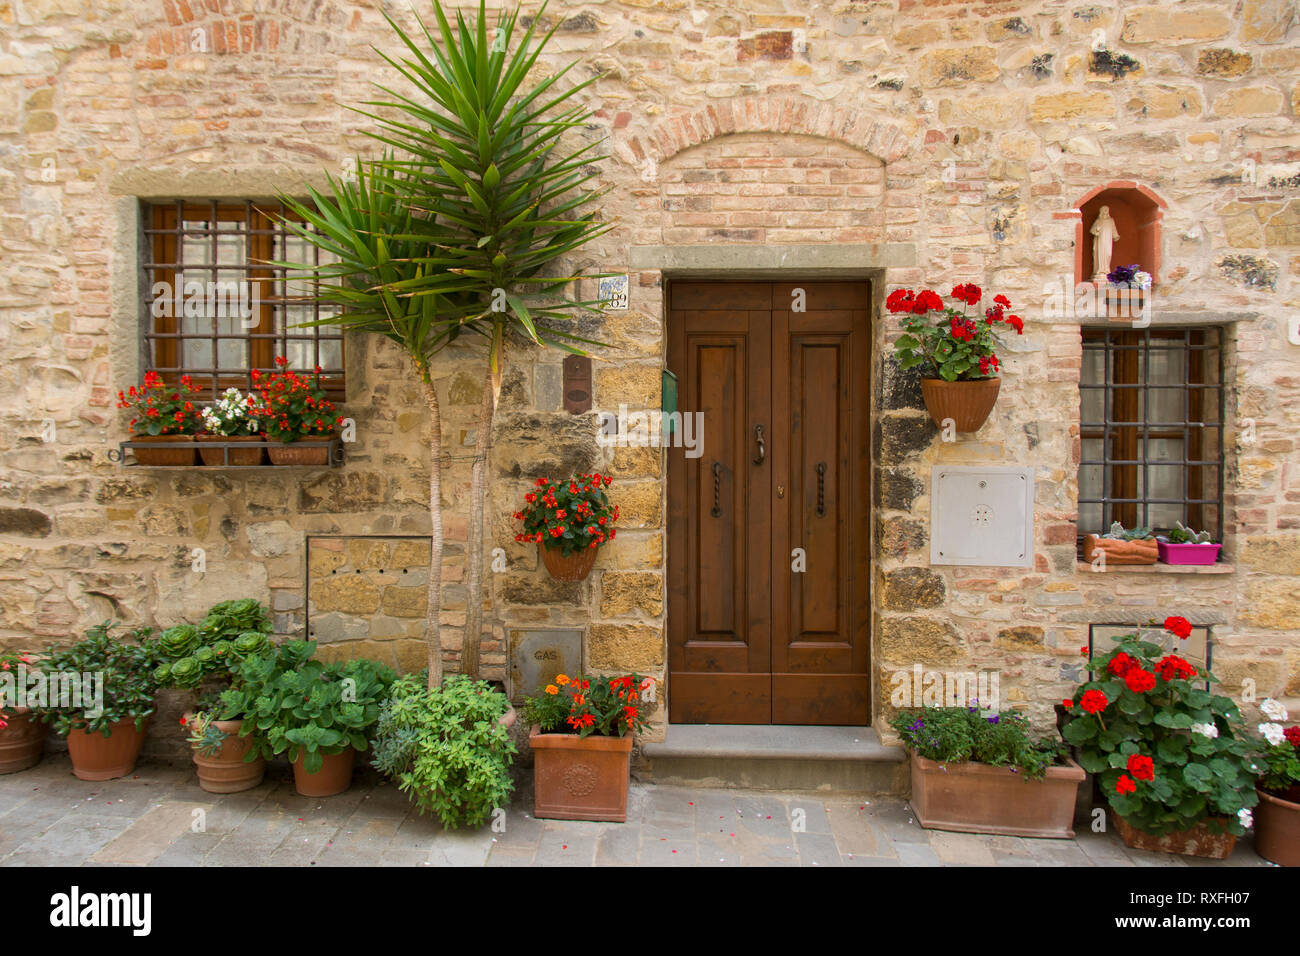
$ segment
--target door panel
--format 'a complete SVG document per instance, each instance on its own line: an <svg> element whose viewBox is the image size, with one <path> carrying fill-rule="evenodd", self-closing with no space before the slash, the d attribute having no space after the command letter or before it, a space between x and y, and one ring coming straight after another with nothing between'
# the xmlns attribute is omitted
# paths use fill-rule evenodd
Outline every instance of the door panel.
<svg viewBox="0 0 1300 956"><path fill-rule="evenodd" d="M867 427L867 385L870 287L865 283L766 283L674 282L669 291L669 366L679 375L679 408L705 413L700 459L688 459L675 451L669 453L669 717L672 722L866 724L869 712L867 666L869 489ZM794 548L802 549L805 571L792 570ZM805 311L791 311L801 289Z"/></svg>

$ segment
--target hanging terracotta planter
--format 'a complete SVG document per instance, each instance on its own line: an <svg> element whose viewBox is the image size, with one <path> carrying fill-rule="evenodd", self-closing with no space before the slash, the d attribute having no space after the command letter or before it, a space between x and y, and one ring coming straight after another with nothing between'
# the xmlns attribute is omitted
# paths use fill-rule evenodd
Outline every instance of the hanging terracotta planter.
<svg viewBox="0 0 1300 956"><path fill-rule="evenodd" d="M284 466L324 466L329 464L330 444L314 444L318 442L328 442L333 436L315 437L299 442L269 444L267 448L268 455L273 465Z"/></svg>
<svg viewBox="0 0 1300 956"><path fill-rule="evenodd" d="M191 466L196 464L196 453L192 435L162 435L160 436L132 436L131 441L135 446L140 443L153 444L167 444L188 443L190 448L167 448L133 447L132 449L137 465L155 467Z"/></svg>
<svg viewBox="0 0 1300 956"><path fill-rule="evenodd" d="M102 781L126 776L134 770L145 736L143 729L137 729L135 718L126 718L111 725L110 737L104 737L102 732L75 728L68 733L67 740L74 775L80 779L90 781Z"/></svg>
<svg viewBox="0 0 1300 956"><path fill-rule="evenodd" d="M40 761L44 744L45 727L33 720L29 708L23 707L4 710L2 718L7 724L0 729L0 774L12 773L27 769Z"/></svg>
<svg viewBox="0 0 1300 956"><path fill-rule="evenodd" d="M323 754L323 767L313 774L306 771L304 764L305 754L301 754L292 764L296 790L301 796L320 797L337 795L349 789L356 755L356 750L351 746L338 754Z"/></svg>
<svg viewBox="0 0 1300 956"><path fill-rule="evenodd" d="M538 725L532 725L529 740L534 759L535 818L626 822L630 758L633 742L632 733L620 737L590 736L583 738L576 734L542 733Z"/></svg>
<svg viewBox="0 0 1300 956"><path fill-rule="evenodd" d="M254 737L239 737L242 720L225 721L213 721L213 725L227 735L218 754L204 755L192 744L193 756L201 788L210 793L234 793L253 788L263 781L266 761L260 756L253 761L245 762L244 757L254 745ZM193 714L187 714L187 722L193 722Z"/></svg>
<svg viewBox="0 0 1300 956"><path fill-rule="evenodd" d="M210 467L231 466L260 466L263 462L263 439L261 435L249 436L224 436L203 434L195 436L195 440L200 444L199 454L203 464ZM203 447L204 443L258 443L252 447L245 449L241 448Z"/></svg>
<svg viewBox="0 0 1300 956"><path fill-rule="evenodd" d="M1257 789L1260 802L1254 810L1255 848L1260 856L1281 866L1300 867L1300 786L1294 786L1284 796Z"/></svg>
<svg viewBox="0 0 1300 956"><path fill-rule="evenodd" d="M1231 854L1238 838L1225 830L1221 832L1212 832L1207 821L1189 829L1161 835L1148 834L1129 825L1121 816L1112 812L1110 816L1125 845L1131 848L1216 859L1224 859ZM1227 824L1227 819L1219 819L1219 824Z"/></svg>
<svg viewBox="0 0 1300 956"><path fill-rule="evenodd" d="M598 549L589 547L570 555L564 555L557 549L549 549L539 542L538 547L544 565L551 576L556 580L564 582L577 582L586 579L594 566Z"/></svg>
<svg viewBox="0 0 1300 956"><path fill-rule="evenodd" d="M941 428L945 428L945 421L951 420L957 432L975 432L983 425L994 408L1000 388L1000 378L948 382L943 379L921 379L922 392L926 408L935 424Z"/></svg>

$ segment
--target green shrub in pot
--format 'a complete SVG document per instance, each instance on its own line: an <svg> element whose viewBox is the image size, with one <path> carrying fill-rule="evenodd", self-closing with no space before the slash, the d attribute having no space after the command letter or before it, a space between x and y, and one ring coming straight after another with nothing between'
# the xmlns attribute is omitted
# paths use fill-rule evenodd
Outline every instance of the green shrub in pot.
<svg viewBox="0 0 1300 956"><path fill-rule="evenodd" d="M396 675L389 667L361 657L344 663L327 663L313 659L317 644L313 641L290 641L249 656L234 666L234 685L222 693L218 707L218 719L244 718L240 736L254 735L256 743L245 760L286 754L291 762L302 756L305 771L316 774L323 766L323 755L341 753L350 747L363 751L368 745L368 735L378 719L380 705Z"/></svg>
<svg viewBox="0 0 1300 956"><path fill-rule="evenodd" d="M88 629L83 639L65 649L56 649L42 658L38 668L46 676L49 698L45 705L32 707L34 715L64 737L74 730L97 732L106 738L111 736L113 725L125 720L133 720L137 730L142 731L146 720L154 712L155 678L157 646L150 627L136 627L120 637L114 633L115 622L107 621ZM61 686L79 684L81 693L60 701L55 683ZM103 695L88 701L84 695L90 688L87 680L98 681Z"/></svg>
<svg viewBox="0 0 1300 956"><path fill-rule="evenodd" d="M475 681L464 675L452 675L440 686L429 689L424 675L409 673L396 681L382 707L374 735L374 766L395 781L422 813L436 815L447 829L479 826L508 801L514 786L508 771L516 751L507 728L500 721L510 707L507 698L484 681Z"/></svg>

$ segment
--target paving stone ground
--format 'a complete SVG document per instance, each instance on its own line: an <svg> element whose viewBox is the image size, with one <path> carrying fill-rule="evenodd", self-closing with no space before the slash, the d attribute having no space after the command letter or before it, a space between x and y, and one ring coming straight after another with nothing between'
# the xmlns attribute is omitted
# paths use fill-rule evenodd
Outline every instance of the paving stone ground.
<svg viewBox="0 0 1300 956"><path fill-rule="evenodd" d="M348 792L328 799L297 796L286 768L273 768L262 786L240 794L216 795L200 790L192 767L143 763L131 777L102 783L81 782L72 776L66 755L50 755L32 770L0 777L0 865L115 865L516 866L949 866L1270 866L1254 853L1250 838L1241 839L1228 861L1207 861L1127 849L1116 835L1080 831L1076 840L1042 840L950 833L919 828L903 799L705 789L632 784L627 824L540 820L531 816L531 791L520 789L503 817L504 830L449 831L417 813L395 786L361 774Z"/></svg>

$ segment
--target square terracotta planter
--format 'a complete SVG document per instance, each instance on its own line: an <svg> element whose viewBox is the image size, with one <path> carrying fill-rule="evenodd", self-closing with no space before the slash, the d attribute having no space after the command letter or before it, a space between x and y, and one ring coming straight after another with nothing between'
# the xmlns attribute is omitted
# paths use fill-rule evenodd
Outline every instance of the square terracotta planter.
<svg viewBox="0 0 1300 956"><path fill-rule="evenodd" d="M1213 833L1205 821L1188 830L1159 835L1149 834L1130 825L1120 816L1112 811L1110 815L1113 825L1127 847L1136 849L1216 859L1224 859L1232 853L1237 839L1236 835L1227 832Z"/></svg>
<svg viewBox="0 0 1300 956"><path fill-rule="evenodd" d="M619 822L626 822L630 758L633 742L632 735L617 737L589 736L583 739L576 734L542 733L538 725L532 725L529 741L534 758L535 817L541 818Z"/></svg>
<svg viewBox="0 0 1300 956"><path fill-rule="evenodd" d="M921 826L931 829L1028 837L1070 839L1074 837L1073 820L1078 784L1086 777L1081 767L1071 759L1064 765L1049 768L1043 780L1030 780L1008 768L973 762L941 764L913 753L911 757L912 795L910 805Z"/></svg>

